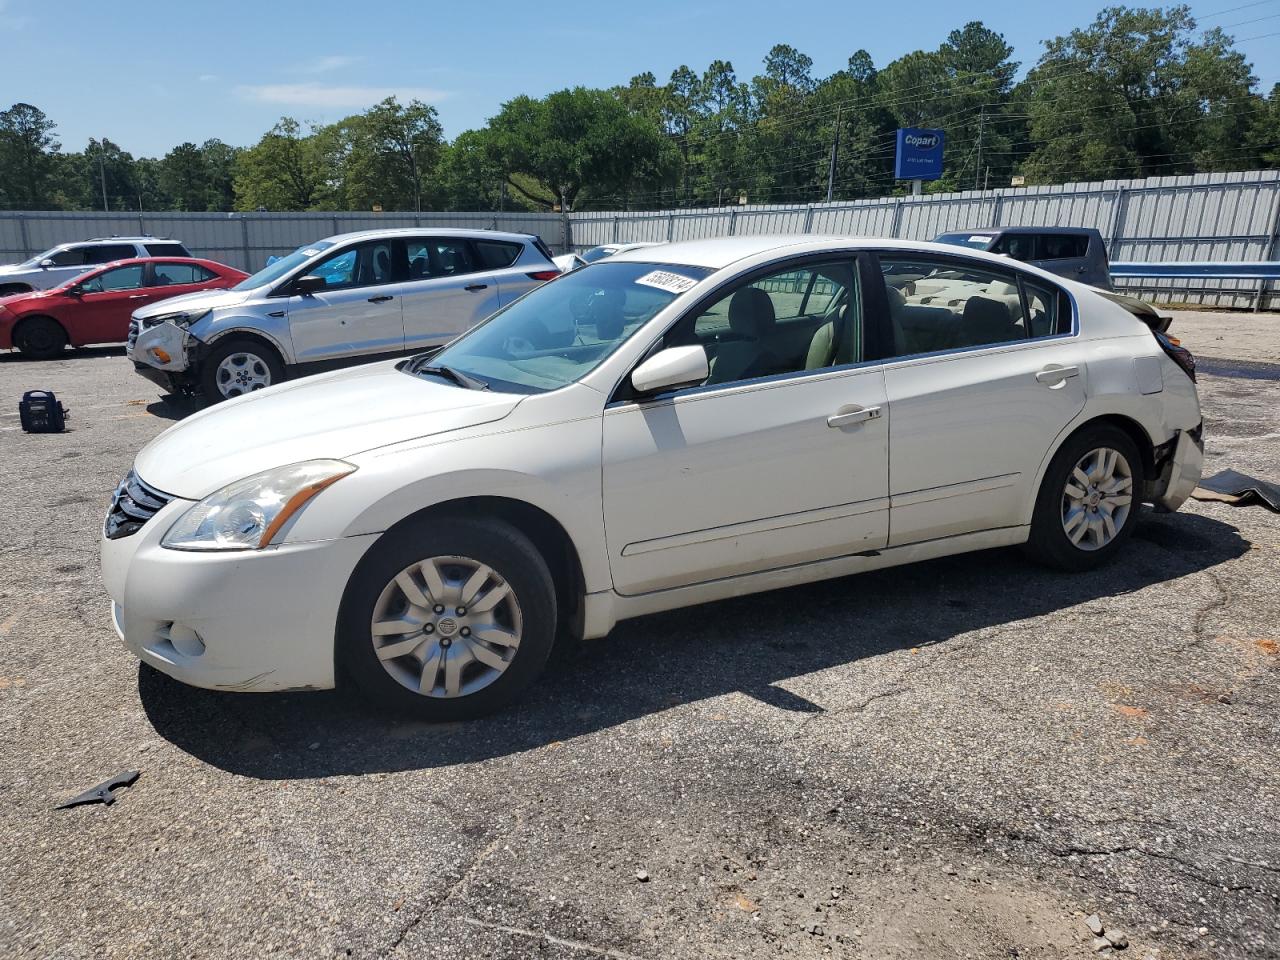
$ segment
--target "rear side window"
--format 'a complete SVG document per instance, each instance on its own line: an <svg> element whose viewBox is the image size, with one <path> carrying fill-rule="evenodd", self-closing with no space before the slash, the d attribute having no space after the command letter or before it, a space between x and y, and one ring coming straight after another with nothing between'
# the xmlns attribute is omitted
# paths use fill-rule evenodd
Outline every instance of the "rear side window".
<svg viewBox="0 0 1280 960"><path fill-rule="evenodd" d="M408 259L410 280L456 276L473 272L478 269L475 257L467 240L448 238L424 238L406 240L406 254Z"/></svg>
<svg viewBox="0 0 1280 960"><path fill-rule="evenodd" d="M86 264L101 264L123 259L133 259L136 255L135 247L131 244L105 244L84 248Z"/></svg>
<svg viewBox="0 0 1280 960"><path fill-rule="evenodd" d="M1086 257L1088 242L1088 237L1080 235L1063 235L1050 234L1037 237L1035 260L1073 259Z"/></svg>
<svg viewBox="0 0 1280 960"><path fill-rule="evenodd" d="M190 255L182 244L175 242L165 242L163 243L148 243L144 245L148 255L153 256L186 257Z"/></svg>
<svg viewBox="0 0 1280 960"><path fill-rule="evenodd" d="M902 356L1013 342L1026 339L1028 330L1016 276L962 261L885 256L880 258L893 333L894 355Z"/></svg>
<svg viewBox="0 0 1280 960"><path fill-rule="evenodd" d="M1042 337L1062 332L1064 323L1069 323L1069 318L1065 315L1068 308L1064 302L1066 298L1057 289L1038 282L1029 280L1023 277L1023 289L1029 328L1031 337Z"/></svg>
<svg viewBox="0 0 1280 960"><path fill-rule="evenodd" d="M182 263L162 263L154 265L152 286L163 286L200 283L217 278L216 274L199 265Z"/></svg>
<svg viewBox="0 0 1280 960"><path fill-rule="evenodd" d="M521 244L512 242L485 240L479 240L474 242L482 269L499 269L507 267L514 263L523 249Z"/></svg>

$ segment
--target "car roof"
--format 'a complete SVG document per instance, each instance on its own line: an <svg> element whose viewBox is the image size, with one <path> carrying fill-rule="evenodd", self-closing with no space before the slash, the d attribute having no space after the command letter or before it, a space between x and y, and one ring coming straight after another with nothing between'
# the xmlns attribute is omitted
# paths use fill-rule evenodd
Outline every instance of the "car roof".
<svg viewBox="0 0 1280 960"><path fill-rule="evenodd" d="M944 233L952 235L967 233L977 235L1019 234L1041 234L1048 233L1062 235L1100 235L1100 231L1094 228L1047 226L1009 226L1005 227L975 228L954 229Z"/></svg>
<svg viewBox="0 0 1280 960"><path fill-rule="evenodd" d="M151 235L124 235L120 236L97 237L79 241L67 241L57 245L62 246L70 246L96 244L108 244L118 242L166 242L181 245L181 242L170 237L163 237Z"/></svg>
<svg viewBox="0 0 1280 960"><path fill-rule="evenodd" d="M400 237L428 236L433 237L455 237L473 239L485 239L527 243L535 239L533 235L520 233L473 229L431 228L407 227L356 231L328 236L322 239L336 244L359 240Z"/></svg>
<svg viewBox="0 0 1280 960"><path fill-rule="evenodd" d="M609 262L652 262L720 269L747 258L770 253L781 254L790 250L796 253L818 252L825 246L858 250L890 250L974 257L1009 267L1010 259L974 250L962 250L953 245L911 240L830 235L799 234L795 235L736 236L678 242L620 252L609 258Z"/></svg>

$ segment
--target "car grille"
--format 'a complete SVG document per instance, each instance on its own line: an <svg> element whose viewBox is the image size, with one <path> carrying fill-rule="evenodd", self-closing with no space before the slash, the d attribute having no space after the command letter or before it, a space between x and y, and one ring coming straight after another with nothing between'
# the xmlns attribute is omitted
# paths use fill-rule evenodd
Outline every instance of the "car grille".
<svg viewBox="0 0 1280 960"><path fill-rule="evenodd" d="M131 469L114 493L105 524L105 536L109 539L119 539L133 534L174 498L147 485Z"/></svg>

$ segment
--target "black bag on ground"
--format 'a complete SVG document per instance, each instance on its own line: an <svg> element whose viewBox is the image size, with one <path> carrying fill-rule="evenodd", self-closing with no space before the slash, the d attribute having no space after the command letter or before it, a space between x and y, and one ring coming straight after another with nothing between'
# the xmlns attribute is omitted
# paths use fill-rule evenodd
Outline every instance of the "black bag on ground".
<svg viewBox="0 0 1280 960"><path fill-rule="evenodd" d="M49 432L61 432L65 430L66 411L52 392L35 390L25 392L19 406L21 428L28 433Z"/></svg>

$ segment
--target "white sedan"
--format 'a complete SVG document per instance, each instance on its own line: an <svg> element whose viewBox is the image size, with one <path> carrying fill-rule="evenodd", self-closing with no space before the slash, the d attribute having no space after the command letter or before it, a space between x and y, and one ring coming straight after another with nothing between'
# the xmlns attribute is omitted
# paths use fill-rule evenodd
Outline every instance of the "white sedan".
<svg viewBox="0 0 1280 960"><path fill-rule="evenodd" d="M376 703L438 719L477 715L511 701L538 676L557 637L602 637L623 618L967 551L1022 544L1038 559L1071 572L1111 559L1132 532L1142 502L1175 510L1196 486L1202 461L1202 424L1190 355L1087 287L1008 259L931 244L796 236L724 238L624 252L537 288L435 354L305 378L226 402L175 425L142 450L113 500L105 525L101 562L118 632L142 661L189 684L227 690L326 688L348 677Z"/></svg>

